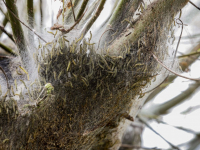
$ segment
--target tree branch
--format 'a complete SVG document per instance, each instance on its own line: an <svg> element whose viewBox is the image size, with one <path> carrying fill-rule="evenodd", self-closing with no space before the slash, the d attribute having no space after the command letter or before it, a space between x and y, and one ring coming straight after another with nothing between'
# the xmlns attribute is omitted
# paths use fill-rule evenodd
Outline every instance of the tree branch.
<svg viewBox="0 0 200 150"><path fill-rule="evenodd" d="M97 10L93 16L88 22L81 34L82 36L82 33L84 37L85 35L88 31L99 16L104 7L104 5L106 1L107 0L101 0L101 2L98 7Z"/></svg>
<svg viewBox="0 0 200 150"><path fill-rule="evenodd" d="M77 21L82 15L83 14L89 0L83 0L81 7L79 10L78 14L76 18Z"/></svg>
<svg viewBox="0 0 200 150"><path fill-rule="evenodd" d="M4 28L4 27L0 25L0 30L3 32L15 43L15 41L12 34L8 33Z"/></svg>
<svg viewBox="0 0 200 150"><path fill-rule="evenodd" d="M173 148L179 150L179 148L178 147L174 145L170 142L167 140L161 135L150 126L144 119L144 117L143 119L140 115L139 117L139 121L140 121L146 125L146 127L147 127L160 137L166 142Z"/></svg>
<svg viewBox="0 0 200 150"><path fill-rule="evenodd" d="M164 114L170 109L174 107L182 102L192 95L198 88L200 86L200 82L194 82L196 83L190 84L189 88L174 98L162 104L150 107L150 108L148 109L150 114L150 112L154 115L160 115Z"/></svg>
<svg viewBox="0 0 200 150"><path fill-rule="evenodd" d="M196 6L193 2L189 1L190 5L191 4L199 10L200 10L200 7Z"/></svg>
<svg viewBox="0 0 200 150"><path fill-rule="evenodd" d="M16 53L12 51L13 50L3 44L1 43L0 42L0 47L4 49L5 51L14 56L18 56L17 55Z"/></svg>

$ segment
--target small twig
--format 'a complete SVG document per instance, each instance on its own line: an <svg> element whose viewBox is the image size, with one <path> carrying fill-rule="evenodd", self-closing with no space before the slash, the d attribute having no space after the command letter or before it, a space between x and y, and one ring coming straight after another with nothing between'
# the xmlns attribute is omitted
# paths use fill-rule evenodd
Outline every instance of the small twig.
<svg viewBox="0 0 200 150"><path fill-rule="evenodd" d="M17 54L16 53L12 51L13 50L3 44L1 43L0 42L0 47L4 49L4 50L10 54L14 55L12 56L17 56Z"/></svg>
<svg viewBox="0 0 200 150"><path fill-rule="evenodd" d="M196 6L193 2L189 1L189 3L190 3L199 10L200 10L200 7Z"/></svg>
<svg viewBox="0 0 200 150"><path fill-rule="evenodd" d="M87 23L85 26L85 27L81 34L83 34L84 37L85 35L94 23L101 13L104 7L104 5L106 1L107 0L101 0L99 5L96 11L89 21Z"/></svg>
<svg viewBox="0 0 200 150"><path fill-rule="evenodd" d="M173 71L163 64L157 57L158 56L156 56L151 52L156 61L160 64L167 70L176 75L183 78L196 81L200 81L200 79L192 78L186 77L179 74Z"/></svg>
<svg viewBox="0 0 200 150"><path fill-rule="evenodd" d="M122 144L121 147L126 148L134 149L138 149L151 150L163 150L165 149L155 148L157 147L153 148L150 148L138 146L130 145L126 144Z"/></svg>
<svg viewBox="0 0 200 150"><path fill-rule="evenodd" d="M200 50L199 52L196 52L184 55L178 56L178 58L188 57L191 56L200 54Z"/></svg>
<svg viewBox="0 0 200 150"><path fill-rule="evenodd" d="M67 30L63 28L59 28L60 31L64 34L68 33L80 22L87 10L86 8L86 10L82 15L74 24L75 25L73 25L68 29Z"/></svg>
<svg viewBox="0 0 200 150"><path fill-rule="evenodd" d="M198 134L194 131L193 130L182 127L174 126L167 123L158 119L155 119L155 121L158 121L156 122L161 123L175 128L189 133L197 135L195 134Z"/></svg>
<svg viewBox="0 0 200 150"><path fill-rule="evenodd" d="M172 64L172 69L173 67L177 53L180 42L182 36L183 28L183 22L178 18L176 21L176 23L179 24L181 24L177 22L178 19L180 21L182 26L181 30L181 34L180 34L179 38L175 52L174 57Z"/></svg>
<svg viewBox="0 0 200 150"><path fill-rule="evenodd" d="M72 1L73 0L70 0L72 8L72 10L75 23L76 21L76 19L73 6Z"/></svg>
<svg viewBox="0 0 200 150"><path fill-rule="evenodd" d="M108 31L110 30L114 31L114 29L110 28L112 29L108 29L105 31L104 32L101 36L99 40L97 49L96 52L98 50L102 36Z"/></svg>
<svg viewBox="0 0 200 150"><path fill-rule="evenodd" d="M31 31L43 41L46 43L48 42L46 41L40 36L32 29L18 18L7 5L4 0L3 1L3 2L7 8L17 20L21 21L19 22L21 23Z"/></svg>
<svg viewBox="0 0 200 150"><path fill-rule="evenodd" d="M0 25L0 30L3 32L15 43L15 41L12 34L8 33L3 26Z"/></svg>
<svg viewBox="0 0 200 150"><path fill-rule="evenodd" d="M140 121L146 125L146 127L147 127L151 130L156 134L159 136L172 147L179 150L180 149L168 141L161 135L150 126L145 120L140 117L138 117Z"/></svg>
<svg viewBox="0 0 200 150"><path fill-rule="evenodd" d="M77 19L79 19L84 11L86 7L89 0L83 0L81 7L79 10L78 14L76 18Z"/></svg>

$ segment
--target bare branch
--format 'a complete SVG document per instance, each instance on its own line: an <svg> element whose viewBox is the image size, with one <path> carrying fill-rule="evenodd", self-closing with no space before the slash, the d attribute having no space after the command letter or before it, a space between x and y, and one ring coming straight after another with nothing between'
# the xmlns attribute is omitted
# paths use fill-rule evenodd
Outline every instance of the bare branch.
<svg viewBox="0 0 200 150"><path fill-rule="evenodd" d="M189 1L190 5L191 4L199 10L200 10L200 7L196 6L193 2Z"/></svg>
<svg viewBox="0 0 200 150"><path fill-rule="evenodd" d="M0 30L3 32L15 43L15 41L12 34L8 33L3 26L0 25Z"/></svg>
<svg viewBox="0 0 200 150"><path fill-rule="evenodd" d="M186 77L179 74L173 71L163 64L153 53L152 54L156 61L160 64L166 69L172 73L180 77L187 79L196 81L200 81L200 79L192 78Z"/></svg>
<svg viewBox="0 0 200 150"><path fill-rule="evenodd" d="M89 0L84 0L82 3L81 7L76 18L77 19L79 19L82 15L86 7Z"/></svg>
<svg viewBox="0 0 200 150"><path fill-rule="evenodd" d="M155 148L150 148L137 146L125 144L122 144L121 147L126 148L134 149L138 149L141 150L139 149L148 150L163 150L165 149Z"/></svg>
<svg viewBox="0 0 200 150"><path fill-rule="evenodd" d="M14 55L12 56L17 56L17 54L16 53L11 50L13 49L8 48L8 47L1 43L0 42L0 47L4 49L4 50L10 54Z"/></svg>
<svg viewBox="0 0 200 150"><path fill-rule="evenodd" d="M83 36L85 36L85 35L88 31L99 16L104 7L104 5L106 1L107 0L101 0L101 3L99 5L97 10L94 15L89 21L82 32Z"/></svg>
<svg viewBox="0 0 200 150"><path fill-rule="evenodd" d="M59 30L64 34L68 33L80 22L87 10L86 9L85 13L83 13L81 17L80 16L79 20L78 20L73 24L75 25L73 25L68 29L67 30L63 28L62 27L62 26L57 29Z"/></svg>
<svg viewBox="0 0 200 150"><path fill-rule="evenodd" d="M180 149L168 141L161 135L150 126L141 116L139 116L139 120L147 126L145 127L147 127L151 130L156 134L159 136L172 147L175 149L179 149L178 150Z"/></svg>
<svg viewBox="0 0 200 150"><path fill-rule="evenodd" d="M200 85L200 82L196 82L192 84L191 84L188 89L183 92L177 96L166 102L162 104L150 107L150 108L148 109L150 114L150 112L154 115L161 115L165 113L170 109L174 107L182 102L192 95Z"/></svg>
<svg viewBox="0 0 200 150"><path fill-rule="evenodd" d="M74 22L76 22L75 13L74 12L74 8L72 2L72 0L70 0L72 8L73 15L74 19Z"/></svg>
<svg viewBox="0 0 200 150"><path fill-rule="evenodd" d="M40 36L32 29L18 18L15 14L14 12L13 14L13 12L7 5L4 0L3 1L4 3L11 14L21 23L30 30L43 41L46 43L48 43Z"/></svg>

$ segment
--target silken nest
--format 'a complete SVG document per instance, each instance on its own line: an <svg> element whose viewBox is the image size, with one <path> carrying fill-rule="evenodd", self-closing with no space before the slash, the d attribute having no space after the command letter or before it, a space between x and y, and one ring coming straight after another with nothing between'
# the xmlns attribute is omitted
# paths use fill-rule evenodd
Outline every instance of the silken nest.
<svg viewBox="0 0 200 150"><path fill-rule="evenodd" d="M167 47L167 39L172 38L173 35L169 36L173 29L174 15L189 1L169 0L161 0L151 4L135 22L131 22L127 28L106 46L99 49L91 42L92 38L92 32L88 40L80 36L72 42L68 42L68 39L61 34L57 39L38 48L34 56L35 62L39 76L37 80L30 84L23 83L26 87L20 96L20 100L16 101L11 97L4 96L0 102L0 117L3 118L0 122L1 128L1 142L0 147L6 149L66 149L70 150L107 149L116 149L120 145L119 134L125 120L133 121L138 111L138 106L142 105L142 99L150 88L152 84L163 70L154 58L152 52L162 61L169 57ZM28 99L29 101L25 108L19 104L21 99ZM134 113L130 114L133 108L137 109ZM108 33L108 39L112 39L109 35Z"/></svg>

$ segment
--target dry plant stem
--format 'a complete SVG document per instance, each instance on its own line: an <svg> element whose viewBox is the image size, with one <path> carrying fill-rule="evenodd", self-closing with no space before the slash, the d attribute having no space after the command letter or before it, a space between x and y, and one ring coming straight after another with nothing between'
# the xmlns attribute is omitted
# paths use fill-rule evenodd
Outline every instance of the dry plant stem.
<svg viewBox="0 0 200 150"><path fill-rule="evenodd" d="M85 35L94 23L99 16L104 7L104 5L106 1L107 0L101 0L101 1L97 9L97 10L94 15L89 21L82 32L81 35L83 34L84 37Z"/></svg>
<svg viewBox="0 0 200 150"><path fill-rule="evenodd" d="M13 50L1 43L0 42L0 47L10 54L14 56L18 56L17 55L14 51L13 53Z"/></svg>
<svg viewBox="0 0 200 150"><path fill-rule="evenodd" d="M189 1L190 5L191 4L199 10L200 10L200 7L196 6L193 2Z"/></svg>
<svg viewBox="0 0 200 150"><path fill-rule="evenodd" d="M22 45L25 44L23 45L27 45L25 43L25 37L24 37L22 28L20 24L19 25L19 21L21 23L30 30L44 42L47 43L46 41L33 30L27 25L18 18L18 15L16 6L14 2L14 0L6 0L6 4L5 2L4 0L3 1L7 8L8 9L10 18L12 18L11 21L12 19L11 23L13 31L13 34L16 40L17 39L19 40L20 38L21 43L20 42L19 47L21 47L20 45L24 46ZM10 4L12 4L11 7L12 6L10 9L9 5L10 7ZM11 9L12 7L14 9ZM22 42L23 44L21 44ZM23 47L22 49L24 49ZM13 2L10 2L11 1ZM17 31L18 30L20 31Z"/></svg>
<svg viewBox="0 0 200 150"><path fill-rule="evenodd" d="M180 24L180 23L177 22L178 19L181 23L181 32L179 38L175 52L174 57L172 64L172 69L175 61L175 60L178 50L178 49L182 35L183 29L183 22L178 18L176 21L177 24Z"/></svg>
<svg viewBox="0 0 200 150"><path fill-rule="evenodd" d="M83 13L81 17L80 16L79 20L78 20L73 24L75 25L73 25L68 29L67 30L63 28L59 28L59 29L63 34L67 34L68 33L80 22L87 10L86 9L85 13Z"/></svg>
<svg viewBox="0 0 200 150"><path fill-rule="evenodd" d="M200 81L200 79L191 78L183 76L179 74L178 74L170 69L161 62L156 56L152 53L153 56L159 64L160 64L166 69L172 73L180 77L187 79L196 81Z"/></svg>
<svg viewBox="0 0 200 150"><path fill-rule="evenodd" d="M83 0L81 7L76 18L77 21L82 15L83 14L89 0Z"/></svg>
<svg viewBox="0 0 200 150"><path fill-rule="evenodd" d="M72 10L71 12L72 7L68 9L67 8L65 13L65 17L64 21L65 19L65 24L71 23L72 22L71 18L72 14ZM79 0L73 0L73 8L76 9L76 8L79 4L81 1ZM64 9L64 8L63 7L63 9ZM73 17L73 19L74 19L74 18Z"/></svg>
<svg viewBox="0 0 200 150"><path fill-rule="evenodd" d="M12 34L8 33L3 26L0 25L0 30L4 33L15 43L15 41Z"/></svg>
<svg viewBox="0 0 200 150"><path fill-rule="evenodd" d="M180 149L168 141L161 135L156 131L147 123L143 117L139 116L139 121L140 121L146 125L146 127L147 127L151 130L156 134L159 136L172 147L172 148L177 149L179 150Z"/></svg>
<svg viewBox="0 0 200 150"><path fill-rule="evenodd" d="M160 123L173 127L186 132L196 135L197 133L194 131L190 129L185 128L180 126L181 127L177 126L171 125L161 120L157 119L154 120L157 121L159 123Z"/></svg>
<svg viewBox="0 0 200 150"><path fill-rule="evenodd" d="M190 55L190 57L185 58L181 58L180 61L179 65L180 65L183 71L184 71L192 64L197 60L200 55L200 53L195 54L197 55ZM158 88L150 94L146 101L148 101L152 99L159 93L167 87L160 87ZM200 49L200 44L199 44L187 52L188 54L195 53L199 50L197 49ZM170 75L166 81L167 82L173 82L173 80L178 76L172 75L174 76Z"/></svg>
<svg viewBox="0 0 200 150"><path fill-rule="evenodd" d="M200 50L199 52L195 52L184 55L178 56L178 58L190 57L191 56L196 55L200 55Z"/></svg>
<svg viewBox="0 0 200 150"><path fill-rule="evenodd" d="M73 5L72 0L70 0L72 9L73 16L74 18L74 22L76 22L76 17L75 16L74 9ZM64 8L63 7L63 9L64 9Z"/></svg>

